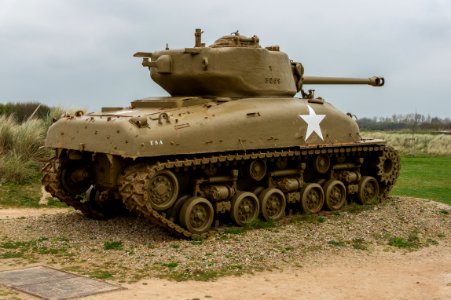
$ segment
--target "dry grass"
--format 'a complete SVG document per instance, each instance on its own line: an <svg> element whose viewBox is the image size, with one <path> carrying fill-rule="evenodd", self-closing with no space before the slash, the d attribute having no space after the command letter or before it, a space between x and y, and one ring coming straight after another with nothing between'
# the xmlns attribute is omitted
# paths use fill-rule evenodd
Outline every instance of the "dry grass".
<svg viewBox="0 0 451 300"><path fill-rule="evenodd" d="M61 107L56 107L51 109L46 118L32 118L22 122L18 122L13 114L7 115L0 115L0 183L8 183L23 184L35 181L40 177L40 171L43 162L48 160L51 154L51 150L42 148L48 128L52 123L63 115L64 111Z"/></svg>
<svg viewBox="0 0 451 300"><path fill-rule="evenodd" d="M25 122L21 123L16 122L13 116L0 116L0 182L26 183L39 175L39 171L41 167L41 162L45 160L49 157L49 150L41 148L43 144L48 127L50 123L48 120L36 119L31 119Z"/></svg>
<svg viewBox="0 0 451 300"><path fill-rule="evenodd" d="M14 142L14 135L13 128L17 125L13 117L14 116L0 116L0 155L4 154L11 150L12 147Z"/></svg>
<svg viewBox="0 0 451 300"><path fill-rule="evenodd" d="M416 154L439 155L451 155L451 135L422 133L413 135L409 133L375 132L362 132L362 136L366 138L371 138L384 139L392 146L403 154L418 155Z"/></svg>

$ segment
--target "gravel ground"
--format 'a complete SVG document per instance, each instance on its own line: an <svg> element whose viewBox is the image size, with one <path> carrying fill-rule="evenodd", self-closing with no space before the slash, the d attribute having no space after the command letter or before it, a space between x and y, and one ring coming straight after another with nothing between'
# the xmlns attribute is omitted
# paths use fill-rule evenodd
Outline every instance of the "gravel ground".
<svg viewBox="0 0 451 300"><path fill-rule="evenodd" d="M159 277L181 280L189 279L202 280L214 279L224 275L237 275L259 271L307 267L313 266L319 258L332 255L366 257L377 251L414 251L420 248L451 244L451 207L437 202L397 196L378 206L361 206L351 205L341 212L325 212L316 216L299 215L290 217L278 224L261 224L270 228L245 230L238 228L226 228L206 240L200 241L183 240L170 236L167 232L144 219L130 216L104 221L91 220L72 210L63 209L61 213L55 213L38 216L0 218L0 270L23 266L42 264L97 278L107 279L117 283L132 283L144 279Z"/></svg>

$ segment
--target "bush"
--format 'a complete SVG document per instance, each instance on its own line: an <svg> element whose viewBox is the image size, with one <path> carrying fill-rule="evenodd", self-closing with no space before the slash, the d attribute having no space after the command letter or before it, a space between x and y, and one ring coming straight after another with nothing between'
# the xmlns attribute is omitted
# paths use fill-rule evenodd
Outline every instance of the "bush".
<svg viewBox="0 0 451 300"><path fill-rule="evenodd" d="M34 102L24 102L22 103L14 103L0 104L0 115L9 116L13 116L20 123L24 122L33 116L35 118L41 119L45 119L51 112L51 108L46 105L40 103Z"/></svg>

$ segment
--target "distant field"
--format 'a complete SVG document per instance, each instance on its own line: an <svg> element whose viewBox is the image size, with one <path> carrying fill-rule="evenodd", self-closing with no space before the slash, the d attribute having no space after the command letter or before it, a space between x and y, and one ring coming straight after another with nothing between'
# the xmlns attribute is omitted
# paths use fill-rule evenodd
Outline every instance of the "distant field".
<svg viewBox="0 0 451 300"><path fill-rule="evenodd" d="M436 200L451 205L451 156L401 156L401 174L392 192L393 195L400 195L431 199Z"/></svg>
<svg viewBox="0 0 451 300"><path fill-rule="evenodd" d="M392 146L403 154L416 155L451 155L451 135L440 134L420 133L413 135L410 133L384 132L362 132L362 136L366 138L376 138L385 140Z"/></svg>

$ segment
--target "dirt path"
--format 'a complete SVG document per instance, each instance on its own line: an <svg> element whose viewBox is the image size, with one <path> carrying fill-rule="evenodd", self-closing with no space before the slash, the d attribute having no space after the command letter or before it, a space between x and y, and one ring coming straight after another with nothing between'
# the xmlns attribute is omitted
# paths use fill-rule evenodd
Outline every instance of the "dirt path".
<svg viewBox="0 0 451 300"><path fill-rule="evenodd" d="M38 216L48 214L52 214L63 213L73 210L70 208L41 208L37 209L33 208L1 208L0 211L0 220L2 219L6 219L23 218L33 216Z"/></svg>
<svg viewBox="0 0 451 300"><path fill-rule="evenodd" d="M174 282L165 280L153 279L126 286L127 290L85 298L87 299L226 299L351 299L355 298L362 299L451 299L451 246L432 246L418 251L406 253L398 252L380 252L362 256L337 256L321 259L308 268L304 268L281 271L259 273L240 277L226 277L213 282L198 282L194 281Z"/></svg>

